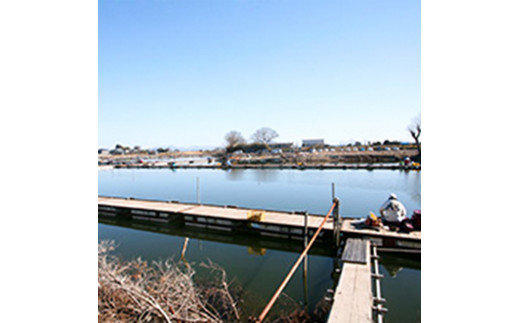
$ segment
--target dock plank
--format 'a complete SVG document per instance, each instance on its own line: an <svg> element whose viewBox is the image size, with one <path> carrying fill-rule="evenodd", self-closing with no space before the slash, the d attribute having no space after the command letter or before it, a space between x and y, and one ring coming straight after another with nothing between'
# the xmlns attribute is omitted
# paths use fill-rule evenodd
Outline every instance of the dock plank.
<svg viewBox="0 0 520 323"><path fill-rule="evenodd" d="M130 199L109 198L103 197L98 197L98 205L107 205L115 207L132 208L147 210L153 210L171 212L179 212L188 207L189 205L184 204L180 203L173 203L157 201L150 201Z"/></svg>
<svg viewBox="0 0 520 323"><path fill-rule="evenodd" d="M363 263L343 262L341 274L334 296L333 304L329 316L328 323L365 323L372 322L372 306L373 300L371 284L371 276L370 261ZM357 239L361 241L361 248L356 248L364 254L365 259L369 259L370 255L369 245L369 241ZM351 248L357 243L351 243Z"/></svg>
<svg viewBox="0 0 520 323"><path fill-rule="evenodd" d="M356 263L365 264L367 260L364 248L365 248L365 243L363 239L349 238L346 243L346 246L341 259L344 262Z"/></svg>

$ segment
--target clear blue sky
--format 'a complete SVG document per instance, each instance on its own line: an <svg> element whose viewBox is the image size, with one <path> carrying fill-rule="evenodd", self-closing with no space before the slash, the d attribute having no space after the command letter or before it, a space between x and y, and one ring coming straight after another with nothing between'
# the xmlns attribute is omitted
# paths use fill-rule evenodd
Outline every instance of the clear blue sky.
<svg viewBox="0 0 520 323"><path fill-rule="evenodd" d="M247 140L256 129L267 126L280 133L279 142L292 141L298 143L303 139L322 138L332 145L352 141L395 139L411 141L406 129L420 111L420 0L371 0L355 1L257 0L187 1L99 1L99 86L98 141L99 147L113 147L116 143L146 147L169 146L219 146L224 144L224 135L231 130L240 131Z"/></svg>

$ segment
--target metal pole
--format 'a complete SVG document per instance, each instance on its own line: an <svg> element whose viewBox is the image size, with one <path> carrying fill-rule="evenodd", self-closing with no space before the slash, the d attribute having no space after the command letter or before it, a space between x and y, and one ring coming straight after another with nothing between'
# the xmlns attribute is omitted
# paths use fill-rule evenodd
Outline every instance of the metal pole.
<svg viewBox="0 0 520 323"><path fill-rule="evenodd" d="M375 309L377 313L377 322L379 323L383 323L383 313L387 310L383 308L381 304L385 301L382 297L381 292L381 283L380 281L382 277L379 272L379 267L377 251L377 247L374 245L372 245L373 254L372 259L373 257L374 267L374 273L376 292L376 297L374 300L376 303Z"/></svg>
<svg viewBox="0 0 520 323"><path fill-rule="evenodd" d="M305 308L307 311L308 303L308 285L307 280L308 274L307 276L308 270L308 255L305 255L304 262L303 272L304 286L304 302ZM309 212L305 211L304 216L304 249L306 249L308 244L308 213Z"/></svg>
<svg viewBox="0 0 520 323"><path fill-rule="evenodd" d="M331 183L332 189L332 202L334 202L335 197L336 199L335 192L335 183L333 182Z"/></svg>
<svg viewBox="0 0 520 323"><path fill-rule="evenodd" d="M197 190L197 203L200 204L201 204L200 195L200 179L197 175L196 181L197 185L196 184Z"/></svg>
<svg viewBox="0 0 520 323"><path fill-rule="evenodd" d="M331 215L335 205L333 204L329 210L309 242L308 246L305 249L301 254L283 281L262 312L259 317L255 322L257 323L261 323L265 318L277 299L280 295L292 276L303 259L308 252L319 235L325 224L328 220Z"/></svg>

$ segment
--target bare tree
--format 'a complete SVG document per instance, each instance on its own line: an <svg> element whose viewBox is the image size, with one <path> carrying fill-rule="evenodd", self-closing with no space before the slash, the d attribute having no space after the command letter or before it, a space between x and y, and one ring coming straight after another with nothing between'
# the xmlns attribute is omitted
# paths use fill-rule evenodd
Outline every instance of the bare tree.
<svg viewBox="0 0 520 323"><path fill-rule="evenodd" d="M413 120L411 125L409 126L408 130L413 138L417 146L419 157L420 159L421 153L421 144L419 139L421 134L421 120L420 116Z"/></svg>
<svg viewBox="0 0 520 323"><path fill-rule="evenodd" d="M226 148L230 148L234 147L239 144L243 144L245 143L245 139L243 137L240 132L236 131L230 131L225 135L225 139L227 143L227 144Z"/></svg>
<svg viewBox="0 0 520 323"><path fill-rule="evenodd" d="M277 132L270 128L264 127L262 128L257 130L251 137L253 141L259 143L268 144L275 138L279 136Z"/></svg>

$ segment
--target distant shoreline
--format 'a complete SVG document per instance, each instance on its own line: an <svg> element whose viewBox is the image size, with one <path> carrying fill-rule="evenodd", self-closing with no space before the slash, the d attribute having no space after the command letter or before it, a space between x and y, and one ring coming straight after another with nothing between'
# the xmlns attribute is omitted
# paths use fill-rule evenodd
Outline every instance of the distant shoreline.
<svg viewBox="0 0 520 323"><path fill-rule="evenodd" d="M122 169L276 169L319 170L337 169L348 170L364 169L367 170L379 169L394 170L421 170L421 165L407 166L401 165L394 163L352 164L344 164L317 164L307 165L285 164L264 164L260 165L248 164L242 164L228 166L214 165L187 165L173 166L161 164L152 164L144 165L140 164L118 165L99 165L97 170Z"/></svg>
<svg viewBox="0 0 520 323"><path fill-rule="evenodd" d="M403 162L407 156L413 160L419 155L416 149L405 149L394 151L371 151L327 152L298 152L251 154L245 153L224 155L220 154L212 154L208 152L192 152L176 153L168 152L154 155L138 154L98 156L99 170L116 168L141 169L159 168L186 169L307 169L388 169L392 170L405 169L421 170L420 163L411 163L405 166Z"/></svg>

